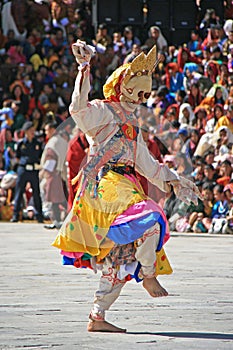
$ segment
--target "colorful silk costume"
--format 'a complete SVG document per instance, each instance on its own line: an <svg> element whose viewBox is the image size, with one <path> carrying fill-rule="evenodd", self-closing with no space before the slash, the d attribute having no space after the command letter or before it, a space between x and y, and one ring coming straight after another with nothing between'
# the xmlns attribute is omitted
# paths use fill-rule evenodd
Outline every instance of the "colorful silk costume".
<svg viewBox="0 0 233 350"><path fill-rule="evenodd" d="M119 67L109 78L104 87L105 101L100 100L88 101L88 93L90 89L89 71L86 53L88 49L85 43L78 41L73 47L73 52L79 65L79 73L77 77L70 107L70 113L80 129L84 132L90 145L89 159L73 182L78 182L78 189L71 211L67 217L53 245L61 250L65 264L72 264L77 267L89 267L95 270L99 267L103 270L99 288L95 295L94 306L91 313L91 319L104 320L104 313L117 298L124 283L133 276L138 280L153 277L159 273L171 273L171 268L162 247L169 237L167 221L162 209L144 193L136 175L136 171L165 192L170 190L168 182L174 183L174 192L182 199L189 202L196 201L196 189L186 178L181 182L179 176L165 165L161 164L151 156L145 143L134 112L136 105L146 101L151 91L151 76L156 60L156 53L155 46L146 56L143 52L131 63ZM156 256L155 251L159 251L156 272L155 268Z"/></svg>

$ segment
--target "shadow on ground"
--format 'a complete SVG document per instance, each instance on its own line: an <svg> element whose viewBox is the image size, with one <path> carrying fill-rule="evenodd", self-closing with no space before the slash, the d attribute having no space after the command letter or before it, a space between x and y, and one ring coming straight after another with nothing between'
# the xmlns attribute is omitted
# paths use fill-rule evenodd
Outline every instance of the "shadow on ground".
<svg viewBox="0 0 233 350"><path fill-rule="evenodd" d="M233 334L213 333L209 333L189 332L157 332L127 332L127 334L138 335L149 335L162 336L169 337L182 338L209 339L216 339L233 340Z"/></svg>

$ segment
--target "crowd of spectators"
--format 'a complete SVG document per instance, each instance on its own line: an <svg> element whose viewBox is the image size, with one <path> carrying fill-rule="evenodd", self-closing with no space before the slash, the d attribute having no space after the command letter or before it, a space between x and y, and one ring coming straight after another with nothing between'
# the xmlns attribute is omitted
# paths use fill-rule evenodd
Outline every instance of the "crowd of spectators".
<svg viewBox="0 0 233 350"><path fill-rule="evenodd" d="M69 115L68 108L77 71L77 65L71 51L71 45L78 39L84 40L88 43L95 46L97 53L91 62L91 84L90 99L103 98L102 87L109 75L121 64L130 62L142 51L147 53L155 43L158 51L158 63L153 74L153 89L148 102L138 108L137 113L142 128L158 146L161 160L180 174L193 179L204 196L204 201L199 201L198 206L187 206L181 202L171 193L163 205L172 230L219 233L233 233L233 171L232 167L233 151L233 20L225 17L222 24L215 9L207 9L206 14L190 32L190 39L178 46L170 44L158 26L149 26L146 38L129 25L114 30L104 23L99 24L97 30L93 28L91 18L92 13L91 1L71 1L4 1L2 7L2 23L0 30L0 202L2 218L8 218L5 207L14 200L15 171L17 167L16 150L18 141L23 138L23 126L26 121L32 121L37 139L45 145L48 139L44 130L52 123L58 127L62 124L64 129L70 134L74 125ZM36 13L23 28L19 27L16 14L19 4L28 6L34 4L37 8L25 8ZM23 207L27 218L34 217L31 202L31 189L29 185L26 189ZM3 24L3 18L8 15L7 24L14 22L8 29ZM9 10L15 4L16 11Z"/></svg>

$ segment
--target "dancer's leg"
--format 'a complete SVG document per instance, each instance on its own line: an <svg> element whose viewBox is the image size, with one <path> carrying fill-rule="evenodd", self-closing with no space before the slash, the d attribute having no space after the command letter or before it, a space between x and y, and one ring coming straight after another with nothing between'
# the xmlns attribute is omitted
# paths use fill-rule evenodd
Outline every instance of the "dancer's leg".
<svg viewBox="0 0 233 350"><path fill-rule="evenodd" d="M117 277L117 273L116 269L112 267L111 260L106 258L103 266L101 279L100 280L99 289L95 292L94 304L89 317L89 321L88 325L87 330L91 332L126 332L126 330L115 326L105 321L105 311L109 309L110 307L118 297L120 294L121 290L125 283L125 281L120 281Z"/></svg>
<svg viewBox="0 0 233 350"><path fill-rule="evenodd" d="M137 248L135 256L142 266L140 272L143 278L143 286L148 292L152 297L159 297L168 295L167 291L162 287L155 276L156 251L159 242L160 234L160 224L155 224L152 228L148 229L144 234L142 238L137 241Z"/></svg>

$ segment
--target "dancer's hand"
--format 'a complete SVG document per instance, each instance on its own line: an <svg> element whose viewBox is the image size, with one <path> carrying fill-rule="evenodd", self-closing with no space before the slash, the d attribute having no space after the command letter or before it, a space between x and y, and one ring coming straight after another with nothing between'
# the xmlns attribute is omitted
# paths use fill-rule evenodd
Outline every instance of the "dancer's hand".
<svg viewBox="0 0 233 350"><path fill-rule="evenodd" d="M80 65L89 64L92 56L95 54L95 49L93 46L87 45L85 41L77 40L76 43L72 44L72 51L75 57L78 64Z"/></svg>
<svg viewBox="0 0 233 350"><path fill-rule="evenodd" d="M203 197L198 188L192 181L180 176L180 180L174 180L169 182L169 184L173 186L173 189L176 196L187 204L190 205L193 201L194 205L198 205L198 198L202 199L203 201Z"/></svg>

